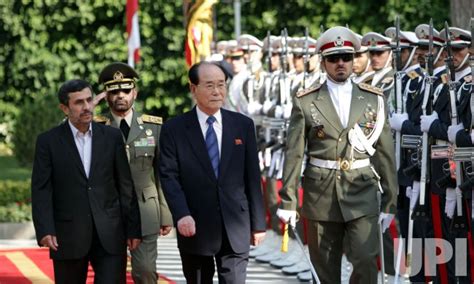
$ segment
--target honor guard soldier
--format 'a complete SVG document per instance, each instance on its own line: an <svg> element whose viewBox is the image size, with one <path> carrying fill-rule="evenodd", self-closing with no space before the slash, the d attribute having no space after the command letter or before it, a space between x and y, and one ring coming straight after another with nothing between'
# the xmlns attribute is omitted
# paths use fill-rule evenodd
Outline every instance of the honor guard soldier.
<svg viewBox="0 0 474 284"><path fill-rule="evenodd" d="M371 67L374 72L372 79L370 83L371 85L382 89L387 100L391 91L393 87L394 81L394 74L393 69L391 65L392 61L392 52L390 44L391 39L378 33L374 32L369 32L362 37L361 44L366 45L368 49Z"/></svg>
<svg viewBox="0 0 474 284"><path fill-rule="evenodd" d="M374 70L371 70L370 58L368 52L368 46L361 42L361 48L354 54L353 75L352 80L357 84L361 83L365 83L370 84L371 81L374 74ZM359 40L362 41L362 35L356 34Z"/></svg>
<svg viewBox="0 0 474 284"><path fill-rule="evenodd" d="M306 147L309 160L303 175L304 198L302 212L302 216L308 219L308 241L311 260L322 283L339 283L341 278L341 260L343 253L343 239L346 238L349 246L347 256L354 268L351 279L355 283L377 283L377 267L376 258L379 252L378 239L379 220L390 223L395 212L395 200L397 184L393 150L393 139L386 119L387 115L381 90L366 84L355 85L350 79L354 54L360 47L360 42L352 31L344 27L334 27L324 32L317 42L316 51L320 51L322 56L322 64L327 73L326 83L299 92L295 97L289 125L283 179L283 187L280 193L282 201L277 213L281 220L294 226L296 221L296 196ZM379 204L379 192L383 192Z"/></svg>
<svg viewBox="0 0 474 284"><path fill-rule="evenodd" d="M309 36L307 38L303 37L294 38L290 41L290 45L292 50L293 56L293 60L295 68L295 75L292 81L291 86L291 97L295 96L297 92L310 86L319 80L320 72L319 61L319 57L315 50L316 45L317 41Z"/></svg>
<svg viewBox="0 0 474 284"><path fill-rule="evenodd" d="M167 235L171 230L173 224L170 212L159 183L158 169L159 145L159 137L162 121L161 117L152 116L138 113L134 108L134 102L138 94L136 82L139 77L133 68L124 63L116 62L108 65L102 70L99 76L99 83L103 84L110 112L102 117L96 118L96 121L100 121L113 127L120 128L123 134L127 154L140 210L143 240L139 247L131 252L132 276L135 283L157 283L156 261L157 257L157 240L159 235Z"/></svg>

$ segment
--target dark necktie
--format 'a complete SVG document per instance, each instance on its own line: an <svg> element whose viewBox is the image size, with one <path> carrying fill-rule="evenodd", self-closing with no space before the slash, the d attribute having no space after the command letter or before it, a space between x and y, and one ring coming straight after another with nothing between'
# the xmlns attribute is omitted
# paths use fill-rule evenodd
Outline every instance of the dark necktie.
<svg viewBox="0 0 474 284"><path fill-rule="evenodd" d="M122 119L120 123L120 128L125 138L126 141L128 139L128 135L130 130L130 128L125 119Z"/></svg>
<svg viewBox="0 0 474 284"><path fill-rule="evenodd" d="M206 132L206 145L207 149L210 159L216 178L218 177L219 171L219 151L217 137L213 127L213 123L217 120L214 116L209 116L206 122L208 124L208 128Z"/></svg>

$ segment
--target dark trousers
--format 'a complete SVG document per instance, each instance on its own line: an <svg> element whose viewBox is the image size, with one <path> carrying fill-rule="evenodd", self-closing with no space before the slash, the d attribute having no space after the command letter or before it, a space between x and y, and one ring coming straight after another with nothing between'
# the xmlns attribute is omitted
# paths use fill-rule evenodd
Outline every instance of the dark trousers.
<svg viewBox="0 0 474 284"><path fill-rule="evenodd" d="M184 275L188 284L201 284L214 283L212 281L215 271L214 260L217 267L218 277L219 283L232 283L234 284L245 283L246 275L246 271L248 263L248 251L241 253L235 253L232 249L225 231L224 226L222 226L222 243L219 252L213 256L197 255L188 253L180 250L180 253Z"/></svg>
<svg viewBox="0 0 474 284"><path fill-rule="evenodd" d="M81 284L86 283L89 261L95 273L94 280L94 284L104 284L108 283L113 284L126 282L126 254L118 255L111 255L104 249L94 227L93 239L90 250L87 255L79 259L53 260L55 283L74 284Z"/></svg>

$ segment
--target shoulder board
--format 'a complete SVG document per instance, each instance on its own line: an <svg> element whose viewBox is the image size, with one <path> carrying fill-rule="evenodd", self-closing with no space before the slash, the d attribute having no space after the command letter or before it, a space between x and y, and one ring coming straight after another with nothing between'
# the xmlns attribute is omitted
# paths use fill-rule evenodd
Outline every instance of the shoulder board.
<svg viewBox="0 0 474 284"><path fill-rule="evenodd" d="M463 78L465 82L470 83L472 80L472 75L467 75L469 76L466 76Z"/></svg>
<svg viewBox="0 0 474 284"><path fill-rule="evenodd" d="M365 83L362 83L358 84L359 88L366 91L382 96L383 96L383 90L381 88L375 87Z"/></svg>
<svg viewBox="0 0 474 284"><path fill-rule="evenodd" d="M93 121L97 123L107 124L110 120L109 118L101 115L98 115L93 117Z"/></svg>
<svg viewBox="0 0 474 284"><path fill-rule="evenodd" d="M410 79L414 79L420 76L417 72L413 70L413 71L408 72L407 75L408 75Z"/></svg>
<svg viewBox="0 0 474 284"><path fill-rule="evenodd" d="M144 114L140 117L143 122L144 122L156 124L162 124L162 118L157 116L153 116Z"/></svg>
<svg viewBox="0 0 474 284"><path fill-rule="evenodd" d="M443 83L443 84L447 84L448 82L448 76L446 73L441 75L441 79Z"/></svg>
<svg viewBox="0 0 474 284"><path fill-rule="evenodd" d="M318 84L316 84L316 85L299 91L297 92L296 97L300 98L301 97L305 96L320 89L322 85Z"/></svg>
<svg viewBox="0 0 474 284"><path fill-rule="evenodd" d="M390 76L389 76L385 78L381 81L381 83L386 84L390 84L393 80L394 78Z"/></svg>

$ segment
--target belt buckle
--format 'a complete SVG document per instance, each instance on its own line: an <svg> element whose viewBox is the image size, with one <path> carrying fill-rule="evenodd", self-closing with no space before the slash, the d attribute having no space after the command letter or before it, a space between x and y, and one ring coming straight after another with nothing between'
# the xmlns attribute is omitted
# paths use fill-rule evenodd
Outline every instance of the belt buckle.
<svg viewBox="0 0 474 284"><path fill-rule="evenodd" d="M339 164L341 170L346 171L350 169L351 165L349 161L345 159L344 160L340 160L340 164L339 162L340 166Z"/></svg>

